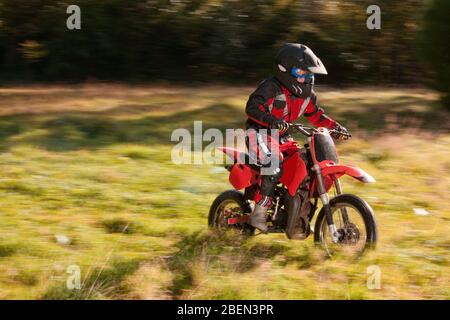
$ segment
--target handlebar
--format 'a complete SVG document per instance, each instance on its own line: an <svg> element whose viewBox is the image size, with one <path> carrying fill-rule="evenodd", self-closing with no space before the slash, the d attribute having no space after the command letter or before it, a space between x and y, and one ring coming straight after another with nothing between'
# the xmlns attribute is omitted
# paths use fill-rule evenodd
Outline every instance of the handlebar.
<svg viewBox="0 0 450 320"><path fill-rule="evenodd" d="M293 128L305 136L309 137L313 135L311 134L319 129L315 128L314 128L302 125L303 124L290 123L289 125L289 129ZM350 138L352 135L350 133L341 131L336 129L329 129L328 131L330 134L335 133L345 137Z"/></svg>
<svg viewBox="0 0 450 320"><path fill-rule="evenodd" d="M316 131L317 129L310 127L305 126L301 124L289 123L289 129L293 128L297 130L299 132L308 137L312 136L312 132Z"/></svg>

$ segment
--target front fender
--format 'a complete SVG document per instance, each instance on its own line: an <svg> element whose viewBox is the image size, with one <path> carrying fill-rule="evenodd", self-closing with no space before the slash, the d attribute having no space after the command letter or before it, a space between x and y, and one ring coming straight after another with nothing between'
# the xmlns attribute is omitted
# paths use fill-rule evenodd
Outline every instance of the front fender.
<svg viewBox="0 0 450 320"><path fill-rule="evenodd" d="M369 174L362 169L357 167L350 166L344 165L327 165L322 168L322 176L330 176L335 175L333 176L339 177L346 174L364 183L373 183L377 181Z"/></svg>

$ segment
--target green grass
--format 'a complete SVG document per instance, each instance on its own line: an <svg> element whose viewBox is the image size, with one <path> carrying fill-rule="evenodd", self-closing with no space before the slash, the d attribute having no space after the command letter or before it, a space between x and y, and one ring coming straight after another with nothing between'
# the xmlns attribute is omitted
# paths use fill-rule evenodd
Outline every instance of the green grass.
<svg viewBox="0 0 450 320"><path fill-rule="evenodd" d="M203 128L241 128L244 121L244 105L252 88L224 87L133 87L121 85L88 85L90 86L0 88L0 197L0 299L334 299L449 299L449 220L450 152L449 115L438 107L436 93L420 89L357 88L342 90L323 88L318 93L329 114L350 128L355 138L338 146L341 162L359 165L377 179L377 184L365 185L346 177L342 183L346 191L364 197L375 210L380 236L378 248L356 261L329 259L310 240L290 241L280 234L246 238L232 233L216 234L207 229L207 216L210 204L218 193L229 188L227 173L212 166L176 165L171 162L171 132L178 127L193 130L193 120L203 120ZM369 290L366 286L370 264L381 268L381 290ZM68 267L80 266L82 286L80 290L67 290ZM424 208L431 213L427 216L414 215L413 208ZM58 241L56 235L68 236L69 243Z"/></svg>

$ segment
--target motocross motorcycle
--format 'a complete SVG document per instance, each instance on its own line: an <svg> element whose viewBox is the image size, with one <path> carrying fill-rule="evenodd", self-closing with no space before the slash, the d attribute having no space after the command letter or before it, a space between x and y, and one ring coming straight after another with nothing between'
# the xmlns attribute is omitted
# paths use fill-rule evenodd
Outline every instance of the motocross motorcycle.
<svg viewBox="0 0 450 320"><path fill-rule="evenodd" d="M298 132L307 138L307 142L302 148L292 139L279 145L281 164L281 176L275 189L267 215L268 233L285 233L289 239L305 239L313 232L315 242L323 247L330 256L343 252L352 255L361 253L366 249L374 246L377 240L377 229L373 211L368 203L355 195L343 193L340 178L346 174L364 183L372 183L376 180L363 170L357 167L340 164L332 136L333 131L325 128L313 128L298 124L290 124L289 133ZM251 162L249 153L226 147L219 147L219 149L232 159L233 164L225 166L229 172L229 180L234 189L223 192L212 203L209 214L208 223L211 228L222 229L235 229L246 234L254 234L255 229L247 222L254 207L254 199L261 186L261 164ZM310 223L318 210L318 214L313 229ZM334 188L333 198L328 194Z"/></svg>

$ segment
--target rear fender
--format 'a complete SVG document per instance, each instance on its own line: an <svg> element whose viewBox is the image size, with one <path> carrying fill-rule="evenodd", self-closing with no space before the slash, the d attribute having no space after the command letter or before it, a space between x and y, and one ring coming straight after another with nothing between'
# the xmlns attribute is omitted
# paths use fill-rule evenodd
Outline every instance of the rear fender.
<svg viewBox="0 0 450 320"><path fill-rule="evenodd" d="M252 174L250 168L242 164L238 164L240 161L242 152L241 152L234 148L223 147L216 148L224 153L233 161L234 165L227 165L226 168L230 171L229 180L230 184L237 190L243 189L251 185L253 172Z"/></svg>
<svg viewBox="0 0 450 320"><path fill-rule="evenodd" d="M232 166L229 177L229 181L236 190L240 190L249 187L257 182L257 173L248 166L243 164L236 164Z"/></svg>
<svg viewBox="0 0 450 320"><path fill-rule="evenodd" d="M242 152L234 148L224 147L218 147L217 149L223 152L235 163L240 162L242 156Z"/></svg>

